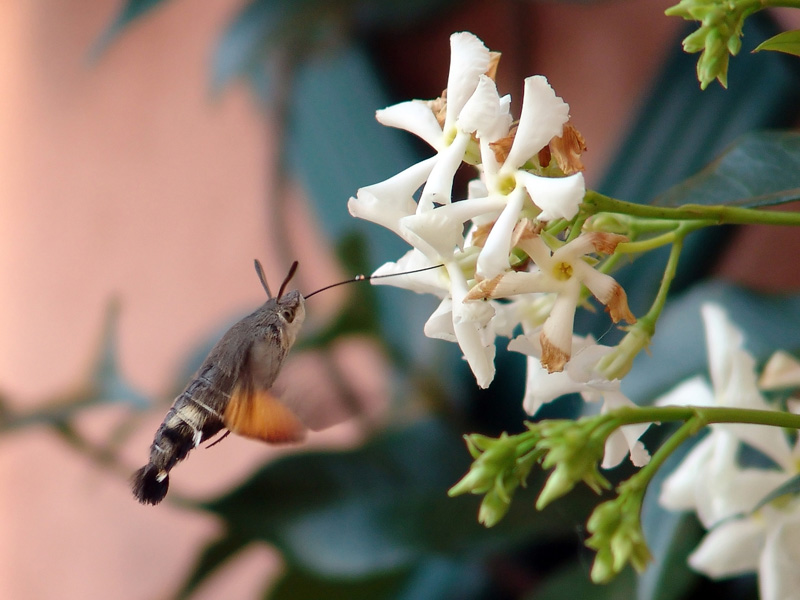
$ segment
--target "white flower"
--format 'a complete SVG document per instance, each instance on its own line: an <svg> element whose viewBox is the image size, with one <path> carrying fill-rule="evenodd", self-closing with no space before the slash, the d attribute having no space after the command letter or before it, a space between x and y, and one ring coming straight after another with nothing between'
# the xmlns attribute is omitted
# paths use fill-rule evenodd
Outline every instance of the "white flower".
<svg viewBox="0 0 800 600"><path fill-rule="evenodd" d="M508 197L506 206L490 232L478 262L477 271L479 279L494 277L508 269L508 256L512 246L511 238L526 199L530 197L535 205L541 209L538 220L547 221L557 218L570 219L574 217L585 194L585 184L581 173L561 178L540 177L523 169L524 164L546 146L553 137L562 134L563 128L569 117L569 106L555 93L543 75L525 78L523 106L520 120L507 156L499 165L492 143L508 134L495 126L490 135L479 135L482 162L488 195L499 195Z"/></svg>
<svg viewBox="0 0 800 600"><path fill-rule="evenodd" d="M614 349L596 343L591 337L574 337L575 354L563 371L549 373L540 364L541 350L537 335L522 335L509 342L508 349L528 355L526 387L523 407L528 414L534 415L542 405L566 394L580 393L584 400L591 402L603 401L601 412L605 413L624 406L636 406L620 390L620 380L608 381L593 370L600 358ZM629 453L634 466L643 466L649 462L649 454L639 439L648 428L649 423L621 426L607 438L602 468L616 467Z"/></svg>
<svg viewBox="0 0 800 600"><path fill-rule="evenodd" d="M636 320L628 308L626 294L622 288L613 278L594 269L584 260L584 256L593 252L611 253L618 243L627 240L622 236L601 232L585 233L553 252L534 231L530 221L522 221L517 228L513 243L524 251L535 263L537 268L527 272L508 271L491 279L483 280L470 291L468 299L493 298L502 298L518 294L537 292L552 292L557 294L552 310L541 331L540 340L542 349L541 362L550 372L562 370L572 354L573 321L583 284L601 302L605 305L614 323L624 320L632 324Z"/></svg>
<svg viewBox="0 0 800 600"><path fill-rule="evenodd" d="M723 578L758 571L761 600L784 600L796 597L800 584L800 571L796 568L800 557L800 498L781 497L752 512L754 508L773 490L793 477L793 473L763 469L742 469L732 468L726 486L717 493L726 494L735 498L742 510L715 525L689 557L689 564L695 569L713 578ZM707 483L713 486L719 480Z"/></svg>
<svg viewBox="0 0 800 600"><path fill-rule="evenodd" d="M720 578L758 571L761 600L782 600L795 597L800 585L796 561L800 558L800 498L780 498L756 509L772 491L796 476L800 444L791 449L781 430L773 427L743 424L713 424L709 434L694 447L679 466L664 482L659 502L670 510L694 510L709 532L689 559L691 566L711 577ZM743 349L743 336L729 321L720 306L708 304L701 308L706 329L712 387L698 377L683 383L659 401L659 405L684 404L707 406L727 406L765 410L771 409L757 390L754 361ZM744 442L774 460L777 469L742 467L737 460Z"/></svg>
<svg viewBox="0 0 800 600"><path fill-rule="evenodd" d="M372 283L398 286L422 293L433 293L443 300L425 324L424 332L429 337L458 343L480 387L487 388L494 378L495 336L492 320L495 313L494 303L464 300L468 291L467 280L457 260L452 257L441 261L444 268L399 275L390 279L375 279ZM411 250L395 263L385 263L372 275L383 275L401 273L438 264L418 250Z"/></svg>
<svg viewBox="0 0 800 600"><path fill-rule="evenodd" d="M775 390L789 388L794 388L800 386L800 361L790 354L784 351L776 351L770 358L764 368L758 383L760 389L765 390Z"/></svg>
<svg viewBox="0 0 800 600"><path fill-rule="evenodd" d="M434 204L448 204L451 200L452 181L456 171L463 160L472 134L480 124L474 117L461 124L459 117L478 87L481 77L489 70L492 58L490 52L476 36L467 32L452 34L450 39L451 51L451 60L448 78L444 121L441 126L432 109L435 103L419 100L408 101L377 111L376 118L382 124L402 129L421 137L437 151L432 169L422 193L418 207L420 211L433 209ZM507 100L504 104L507 112L509 104ZM502 111L499 105L494 112ZM472 111L476 109L473 102Z"/></svg>

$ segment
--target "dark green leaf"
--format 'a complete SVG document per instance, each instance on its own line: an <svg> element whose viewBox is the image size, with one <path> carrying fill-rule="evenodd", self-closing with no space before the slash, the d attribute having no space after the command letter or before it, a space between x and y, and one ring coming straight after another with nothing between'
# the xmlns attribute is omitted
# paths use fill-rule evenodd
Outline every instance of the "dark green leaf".
<svg viewBox="0 0 800 600"><path fill-rule="evenodd" d="M636 591L636 600L680 600L698 581L699 575L688 567L688 556L697 546L703 534L703 530L693 513L668 511L661 506L658 501L663 481L683 459L693 445L687 442L673 454L656 474L646 493L642 514L642 526L653 560L644 573L639 576Z"/></svg>
<svg viewBox="0 0 800 600"><path fill-rule="evenodd" d="M219 90L237 77L264 72L277 51L288 57L290 68L322 48L330 49L341 37L341 15L350 0L252 0L236 17L222 36L212 61L212 88Z"/></svg>
<svg viewBox="0 0 800 600"><path fill-rule="evenodd" d="M480 566L469 562L456 562L435 558L422 561L417 567L366 578L352 579L339 579L325 578L290 567L281 579L268 595L269 600L306 600L312 598L323 598L327 600L379 600L383 599L402 600L467 600L480 597L486 573Z"/></svg>
<svg viewBox="0 0 800 600"><path fill-rule="evenodd" d="M798 56L800 56L800 30L793 30L780 33L763 42L754 49L754 52L765 50L776 51Z"/></svg>
<svg viewBox="0 0 800 600"><path fill-rule="evenodd" d="M356 334L370 336L380 340L380 322L378 318L378 306L375 291L367 280L346 285L351 288L357 288L345 302L339 314L322 330L303 337L296 345L296 350L323 347L344 336ZM337 245L337 255L344 270L354 275L368 273L369 267L366 259L367 253L366 243L362 235L357 232L353 232L344 236Z"/></svg>
<svg viewBox="0 0 800 600"><path fill-rule="evenodd" d="M744 135L720 157L698 174L671 188L654 200L653 204L665 206L678 206L686 204L723 205L754 207L775 205L800 199L800 134L792 132L761 132Z"/></svg>
<svg viewBox="0 0 800 600"><path fill-rule="evenodd" d="M770 295L751 292L737 286L717 281L696 285L684 294L668 303L658 322L656 332L646 353L641 353L636 359L632 370L623 380L622 389L634 402L648 404L678 383L694 375L707 373L705 333L700 312L703 302L713 302L722 306L733 323L744 332L746 349L759 361L765 361L777 348L791 352L800 349L800 295Z"/></svg>
<svg viewBox="0 0 800 600"><path fill-rule="evenodd" d="M315 598L330 600L371 600L397 597L410 573L410 570L401 571L378 575L374 577L359 579L341 580L321 578L313 573L309 573L296 568L289 568L277 583L266 596L269 600L303 600Z"/></svg>
<svg viewBox="0 0 800 600"><path fill-rule="evenodd" d="M149 12L158 6L166 2L166 0L127 0L113 21L101 35L99 39L96 41L90 54L95 59L100 57L108 47L122 32L127 27L133 22Z"/></svg>
<svg viewBox="0 0 800 600"><path fill-rule="evenodd" d="M333 454L311 453L287 457L266 466L235 491L204 506L226 521L230 535L238 539L262 540L276 545L290 564L323 577L364 578L410 568L429 556L474 557L517 543L534 535L540 542L566 535L573 540L576 525L582 522L596 498L577 494L556 510L537 513L532 506L542 482L541 476L532 477L528 489L518 493L507 517L489 531L477 523L478 498L448 499L446 490L466 472L470 459L459 435L441 422L431 421L411 425L403 430L382 434L358 450Z"/></svg>
<svg viewBox="0 0 800 600"><path fill-rule="evenodd" d="M563 600L568 598L575 599L608 600L630 600L633 596L636 580L633 570L629 567L623 571L609 584L599 585L592 582L590 578L591 564L586 562L574 562L548 576L525 600Z"/></svg>

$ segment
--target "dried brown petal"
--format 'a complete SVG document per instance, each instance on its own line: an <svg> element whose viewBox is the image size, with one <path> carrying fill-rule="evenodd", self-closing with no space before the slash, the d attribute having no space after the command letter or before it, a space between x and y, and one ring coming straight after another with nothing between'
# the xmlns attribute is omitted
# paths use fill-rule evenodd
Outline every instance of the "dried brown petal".
<svg viewBox="0 0 800 600"><path fill-rule="evenodd" d="M542 330L539 338L542 349L541 364L549 373L557 372L561 372L570 358L570 353L554 345L545 334Z"/></svg>
<svg viewBox="0 0 800 600"><path fill-rule="evenodd" d="M559 167L565 175L573 174L584 170L584 166L581 160L581 155L586 149L585 140L578 130L568 121L563 127L562 135L553 137L549 143L549 147Z"/></svg>
<svg viewBox="0 0 800 600"><path fill-rule="evenodd" d="M485 74L492 80L496 80L496 74L499 63L501 56L501 52L491 51L489 54L490 58L489 65L487 70Z"/></svg>
<svg viewBox="0 0 800 600"><path fill-rule="evenodd" d="M621 285L617 284L612 289L612 293L606 304L606 310L614 323L624 320L630 324L634 324L637 320L630 310L627 301L627 296Z"/></svg>
<svg viewBox="0 0 800 600"><path fill-rule="evenodd" d="M467 294L463 300L483 300L490 298L504 276L502 273L491 279L484 279L474 286Z"/></svg>
<svg viewBox="0 0 800 600"><path fill-rule="evenodd" d="M494 154L498 164L503 164L505 161L511 149L516 133L516 125L511 130L508 136L507 136L489 144L490 147Z"/></svg>
<svg viewBox="0 0 800 600"><path fill-rule="evenodd" d="M471 235L471 241L473 246L483 247L488 236L494 225L494 220L492 222L477 226L472 230Z"/></svg>
<svg viewBox="0 0 800 600"><path fill-rule="evenodd" d="M440 126L443 128L446 116L447 100L447 91L446 89L442 92L441 96L435 99L428 101L428 104L436 119Z"/></svg>
<svg viewBox="0 0 800 600"><path fill-rule="evenodd" d="M552 157L550 146L546 146L540 150L537 156L539 165L544 168L549 167Z"/></svg>
<svg viewBox="0 0 800 600"><path fill-rule="evenodd" d="M592 232L588 233L584 233L592 244L596 252L606 254L612 254L620 243L624 243L629 241L627 237L623 235L605 232Z"/></svg>

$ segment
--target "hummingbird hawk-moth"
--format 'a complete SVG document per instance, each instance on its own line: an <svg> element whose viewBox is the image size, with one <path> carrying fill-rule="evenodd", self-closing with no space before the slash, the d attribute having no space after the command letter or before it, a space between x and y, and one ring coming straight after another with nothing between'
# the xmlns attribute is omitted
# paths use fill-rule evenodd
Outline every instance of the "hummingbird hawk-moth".
<svg viewBox="0 0 800 600"><path fill-rule="evenodd" d="M315 427L313 411L297 403L293 406L270 391L305 319L305 300L317 293L342 284L397 275L401 273L368 277L363 275L324 287L304 297L298 290L285 291L299 264L293 263L276 297L271 294L260 262L256 259L255 268L268 299L261 307L232 326L214 346L192 380L175 400L154 436L148 463L133 475L132 490L138 502L155 505L162 501L168 491L170 470L186 457L190 451L224 429L242 436L272 443L301 441L309 428L317 429L332 425L327 422ZM410 272L439 268L440 264Z"/></svg>

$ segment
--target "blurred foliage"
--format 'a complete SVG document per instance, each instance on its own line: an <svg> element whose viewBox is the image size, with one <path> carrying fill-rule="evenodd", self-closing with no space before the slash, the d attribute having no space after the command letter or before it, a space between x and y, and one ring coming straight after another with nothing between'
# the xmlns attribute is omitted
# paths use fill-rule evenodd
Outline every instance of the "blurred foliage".
<svg viewBox="0 0 800 600"><path fill-rule="evenodd" d="M588 583L588 558L582 547L584 521L598 498L581 488L540 514L532 508L544 474L532 474L528 489L519 491L506 519L488 531L476 523L479 498L447 498L447 491L466 471L470 461L460 435L473 431L520 428L518 365L500 355L497 381L489 392L463 392L472 386L449 380L441 389L456 419L428 418L376 433L359 449L336 453L308 452L273 461L220 498L194 506L222 520L222 534L203 550L177 597L187 598L215 571L251 543L269 543L280 550L287 567L279 581L264 592L268 598L476 599L591 597L601 599L673 600L713 596L716 590L752 589L752 579L716 587L695 577L685 563L701 531L692 517L661 511L650 492L645 503L645 530L656 560L640 579L629 573L601 589ZM256 0L245 5L221 35L210 70L214 89L245 76L264 100L274 100L276 86L297 100L286 116L286 155L293 175L304 183L327 235L336 242L346 271L364 272L405 249L393 237L349 218L344 200L360 186L380 180L410 164L417 150L401 135L373 123L374 110L390 103L380 76L365 57L363 36L428 20L453 0ZM687 202L768 205L796 192L800 151L797 134L748 134L720 160L683 183L737 136L755 128L786 126L797 114L799 91L796 74L778 55L754 58L744 55L731 66L732 90L726 96L713 89L699 98L691 67L675 43L675 55L669 59L599 191L632 201L674 204ZM652 347L652 359L643 358L623 385L628 396L647 403L673 383L706 368L698 305L709 299L723 301L758 357L777 346L799 350L800 298L763 297L726 285L700 282L724 248L719 237L700 237L683 274L684 293L667 306ZM326 327L300 340L296 350L324 348L342 335L367 335L382 341L395 363L397 388L407 394L423 394L413 383L420 371L466 373L450 347L422 338L423 301L402 291L375 290L365 284ZM0 398L0 429L5 430L41 423L51 424L73 445L108 468L121 465L116 449L131 425L124 423L107 447L92 447L71 427L74 414L108 401L127 402L134 414L151 404L120 376L116 359L116 304L109 311L99 355L84 387L29 414L14 414ZM128 0L93 48L96 57L140 18L166 3L162 0ZM643 299L651 299L658 257L632 265L625 275ZM766 18L748 20L745 39L758 43L776 33ZM194 354L176 380L175 390L182 388L211 345ZM548 411L548 417L572 416L576 406L573 398ZM586 332L599 326L590 316L578 325Z"/></svg>

